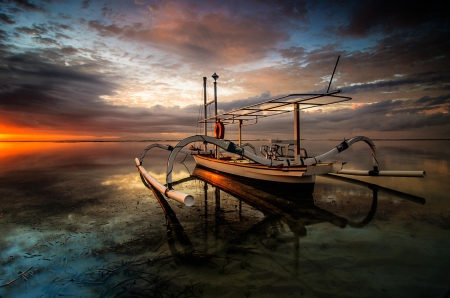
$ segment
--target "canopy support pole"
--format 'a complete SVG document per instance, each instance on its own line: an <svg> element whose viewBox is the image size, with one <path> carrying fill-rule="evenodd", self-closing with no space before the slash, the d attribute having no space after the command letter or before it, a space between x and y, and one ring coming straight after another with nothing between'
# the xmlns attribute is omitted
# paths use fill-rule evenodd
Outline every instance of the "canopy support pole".
<svg viewBox="0 0 450 298"><path fill-rule="evenodd" d="M238 119L238 146L241 146L242 144L242 122L244 122L240 119L239 121Z"/></svg>
<svg viewBox="0 0 450 298"><path fill-rule="evenodd" d="M300 115L299 104L295 102L294 107L294 142L295 140L294 147L294 151L295 161L298 162L300 161Z"/></svg>
<svg viewBox="0 0 450 298"><path fill-rule="evenodd" d="M216 74L216 73L213 74L214 82L214 94L215 112L215 123L219 122L218 121L218 115L217 98L217 83L216 81L218 77ZM220 159L220 150L218 146L215 146L215 155L216 159ZM217 78L215 77L216 75L217 77Z"/></svg>

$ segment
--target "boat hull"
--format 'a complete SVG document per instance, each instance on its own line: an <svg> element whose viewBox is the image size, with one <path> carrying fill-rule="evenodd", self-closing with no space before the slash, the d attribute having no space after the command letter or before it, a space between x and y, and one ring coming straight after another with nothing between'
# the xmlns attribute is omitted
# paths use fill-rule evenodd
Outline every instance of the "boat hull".
<svg viewBox="0 0 450 298"><path fill-rule="evenodd" d="M257 180L295 184L302 183L312 184L315 183L315 177L318 175L334 172L342 168L342 162L332 163L324 163L308 166L304 166L298 165L286 167L270 167L254 163L249 163L244 161L230 160L221 160L209 157L198 155L193 156L198 165L212 170L250 179Z"/></svg>

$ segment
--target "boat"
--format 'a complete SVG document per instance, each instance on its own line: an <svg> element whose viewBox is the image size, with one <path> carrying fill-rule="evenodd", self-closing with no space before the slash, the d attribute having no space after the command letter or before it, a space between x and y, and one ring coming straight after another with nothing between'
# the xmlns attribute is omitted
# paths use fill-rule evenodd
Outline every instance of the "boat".
<svg viewBox="0 0 450 298"><path fill-rule="evenodd" d="M204 98L203 97L204 118L198 122L204 125L203 134L188 137L180 141L174 146L164 145L157 143L147 146L143 151L140 158L135 159L136 166L147 181L167 196L190 206L194 204L194 199L191 195L178 192L173 189L172 176L173 164L176 157L180 152L192 156L198 166L211 170L236 176L241 178L259 181L276 182L310 188L314 186L316 176L333 173L337 174L367 176L412 177L425 177L425 171L388 171L379 169L375 145L370 138L363 136L358 136L345 140L330 150L318 156L308 156L307 150L301 147L300 140L300 110L315 108L350 101L351 97L341 95L342 90L329 90L339 61L338 57L326 92L320 93L296 93L284 95L223 113L218 114L217 103L217 82L218 76L215 72L212 76L214 80L214 99L208 102L206 95L206 77L203 78ZM275 139L269 140L269 145L261 146L259 156L255 151L255 147L248 143L242 145L242 127L257 124L260 119L286 114L293 113L294 134L292 139ZM369 170L352 170L344 169L345 162L331 160L337 155L358 142L364 142L369 146L372 156L373 168ZM159 148L171 151L167 162L166 185L162 184L148 174L142 164L147 152L153 148ZM234 124L238 125L238 143L225 139L225 126ZM208 136L207 124L214 123L214 136ZM207 115L207 107L214 104L215 109L214 115ZM192 145L200 142L200 146ZM189 145L188 149L184 148Z"/></svg>

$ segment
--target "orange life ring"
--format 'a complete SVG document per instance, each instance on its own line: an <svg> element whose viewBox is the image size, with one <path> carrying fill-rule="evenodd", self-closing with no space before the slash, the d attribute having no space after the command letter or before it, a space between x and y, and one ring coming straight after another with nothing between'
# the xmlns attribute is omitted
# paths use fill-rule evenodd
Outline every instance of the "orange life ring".
<svg viewBox="0 0 450 298"><path fill-rule="evenodd" d="M224 137L225 130L224 125L223 123L219 121L220 122L216 122L214 129L214 137L218 139L223 139Z"/></svg>

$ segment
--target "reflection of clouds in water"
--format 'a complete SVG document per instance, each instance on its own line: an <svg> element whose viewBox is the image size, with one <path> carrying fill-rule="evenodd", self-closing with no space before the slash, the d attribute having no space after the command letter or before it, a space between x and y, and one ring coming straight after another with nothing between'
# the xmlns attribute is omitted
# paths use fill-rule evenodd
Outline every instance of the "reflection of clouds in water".
<svg viewBox="0 0 450 298"><path fill-rule="evenodd" d="M131 174L115 175L109 176L105 178L105 180L100 184L102 185L113 186L117 186L117 189L122 190L141 188L143 187L142 181L140 179L138 174L136 173L129 173Z"/></svg>
<svg viewBox="0 0 450 298"><path fill-rule="evenodd" d="M131 189L133 190L138 189L145 188L140 178L139 173L132 173L128 174L113 175L106 177L104 181L100 185L116 186L120 190L124 190ZM147 170L150 175L162 184L165 184L166 178L166 173L157 173ZM176 172L174 171L172 175L173 181L177 181L186 177L190 174L185 170L181 170Z"/></svg>

